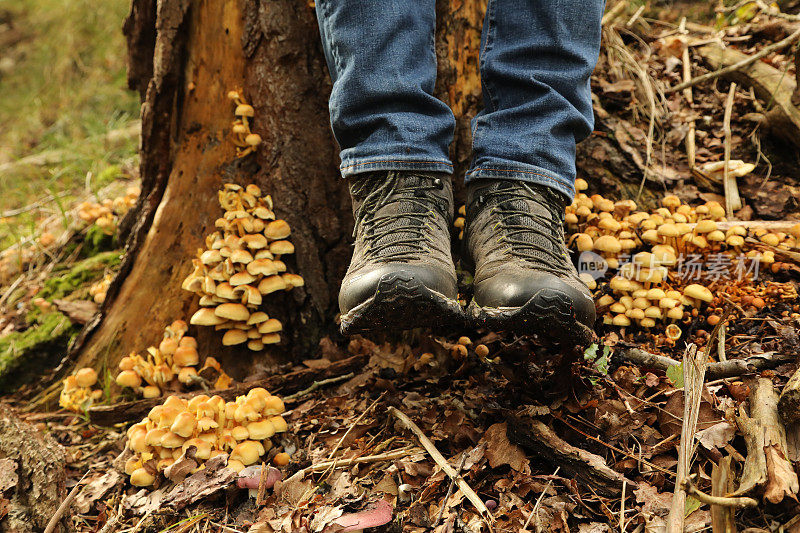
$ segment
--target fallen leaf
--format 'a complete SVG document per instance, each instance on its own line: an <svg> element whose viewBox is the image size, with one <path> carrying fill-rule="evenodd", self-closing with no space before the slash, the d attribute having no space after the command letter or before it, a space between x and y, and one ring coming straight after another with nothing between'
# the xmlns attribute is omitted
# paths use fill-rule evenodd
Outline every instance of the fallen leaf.
<svg viewBox="0 0 800 533"><path fill-rule="evenodd" d="M101 475L89 479L80 490L75 500L75 506L79 513L84 514L88 513L96 501L100 500L113 488L124 482L124 477L117 469L110 468Z"/></svg>
<svg viewBox="0 0 800 533"><path fill-rule="evenodd" d="M64 314L74 322L78 324L84 325L92 319L98 310L98 306L95 302L86 300L73 300L55 299L53 302L57 309Z"/></svg>
<svg viewBox="0 0 800 533"><path fill-rule="evenodd" d="M735 427L727 421L724 421L713 425L696 433L696 437L699 443L708 450L716 448L723 448L735 436Z"/></svg>
<svg viewBox="0 0 800 533"><path fill-rule="evenodd" d="M507 435L507 423L499 423L491 426L487 429L481 441L487 444L485 455L488 460L491 467L496 468L503 465L507 465L517 472L525 473L529 473L529 462L522 448L510 442Z"/></svg>

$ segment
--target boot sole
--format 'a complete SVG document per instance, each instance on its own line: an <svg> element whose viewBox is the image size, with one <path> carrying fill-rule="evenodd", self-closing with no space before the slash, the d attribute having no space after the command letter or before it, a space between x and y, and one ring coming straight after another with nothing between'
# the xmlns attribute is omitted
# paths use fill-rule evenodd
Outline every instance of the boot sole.
<svg viewBox="0 0 800 533"><path fill-rule="evenodd" d="M427 287L410 273L400 270L381 277L374 295L345 314L341 315L340 332L345 335L383 330L404 330L425 327L443 327L464 326L466 321L462 307L457 300L451 299Z"/></svg>
<svg viewBox="0 0 800 533"><path fill-rule="evenodd" d="M545 345L587 345L593 340L595 335L593 330L576 319L572 306L572 300L566 293L553 289L541 289L525 305L518 307L487 308L478 306L474 301L470 303L469 314L472 325L475 329L485 328L495 332L505 331L520 335L535 336Z"/></svg>

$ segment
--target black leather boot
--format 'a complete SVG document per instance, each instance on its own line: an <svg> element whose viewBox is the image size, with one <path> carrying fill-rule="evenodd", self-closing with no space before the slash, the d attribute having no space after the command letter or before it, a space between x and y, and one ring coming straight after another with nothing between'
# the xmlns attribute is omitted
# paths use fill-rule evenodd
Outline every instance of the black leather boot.
<svg viewBox="0 0 800 533"><path fill-rule="evenodd" d="M579 277L571 261L564 241L563 226L565 198L551 188L512 180L475 180L468 185L466 226L464 242L475 267L473 300L469 308L469 314L476 327L485 327L495 331L511 331L519 334L536 335L545 343L586 344L593 336L592 328L595 318L595 308L591 293Z"/></svg>
<svg viewBox="0 0 800 533"><path fill-rule="evenodd" d="M453 210L452 181L447 174L406 171L385 171L366 174L350 180L350 190L353 202L355 247L350 266L343 280L339 295L342 334L349 334L374 330L402 330L422 327L463 324L463 311L457 299L457 281L450 249L450 228Z"/></svg>

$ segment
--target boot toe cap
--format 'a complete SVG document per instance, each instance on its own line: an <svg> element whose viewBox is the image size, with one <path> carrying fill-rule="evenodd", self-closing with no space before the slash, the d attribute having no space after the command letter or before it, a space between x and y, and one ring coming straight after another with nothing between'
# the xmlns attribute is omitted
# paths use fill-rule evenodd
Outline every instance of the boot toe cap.
<svg viewBox="0 0 800 533"><path fill-rule="evenodd" d="M591 294L585 286L578 286L579 280L570 283L552 274L538 271L531 271L527 273L515 274L500 274L476 284L474 298L475 304L484 308L505 309L522 308L532 303L541 308L546 307L555 314L568 316L591 328L595 320L595 306Z"/></svg>
<svg viewBox="0 0 800 533"><path fill-rule="evenodd" d="M420 285L449 299L457 300L457 286L455 278L426 265L403 264L402 265L387 263L373 268L362 270L344 280L339 295L340 312L344 314L366 302L380 291L395 288L402 285L412 290Z"/></svg>

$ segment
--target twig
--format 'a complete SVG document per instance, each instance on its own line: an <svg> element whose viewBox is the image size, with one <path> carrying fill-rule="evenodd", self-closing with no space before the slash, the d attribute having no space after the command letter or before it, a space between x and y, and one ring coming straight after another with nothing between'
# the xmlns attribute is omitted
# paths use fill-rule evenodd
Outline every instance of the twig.
<svg viewBox="0 0 800 533"><path fill-rule="evenodd" d="M778 42L763 48L757 53L750 56L746 59L738 62L729 66L697 77L669 88L664 91L667 94L682 90L688 87L711 80L746 67L771 53L782 49L790 45L795 41L800 39L800 27L795 32Z"/></svg>
<svg viewBox="0 0 800 533"><path fill-rule="evenodd" d="M455 484L455 478L451 478L451 481L449 485L448 490L444 499L441 507L439 511L438 515L431 528L435 529L440 522L442 518L447 502L452 494L453 488ZM464 452L458 467L457 472L460 476L461 471L462 471L468 454Z"/></svg>
<svg viewBox="0 0 800 533"><path fill-rule="evenodd" d="M358 464L394 460L409 456L415 453L422 451L418 448L411 447L392 451L376 455L364 456L347 459L339 459L332 461L327 461L315 464L298 471L293 477L299 474L303 474L298 477L304 477L305 474L324 471L332 467L337 467L337 468L350 466Z"/></svg>
<svg viewBox="0 0 800 533"><path fill-rule="evenodd" d="M15 280L4 293L0 298L0 306L4 305L6 301L22 282L26 277L25 273L21 273Z"/></svg>
<svg viewBox="0 0 800 533"><path fill-rule="evenodd" d="M696 121L692 118L688 123L688 130L685 142L688 162L690 169L694 169L696 162ZM689 50L689 46L684 46L682 53L682 68L683 82L691 81L691 63ZM693 105L693 92L691 87L686 87L683 92L685 100L691 109ZM685 32L686 20L685 16L681 21L680 29Z"/></svg>
<svg viewBox="0 0 800 533"><path fill-rule="evenodd" d="M612 22L624 11L628 4L628 0L620 0L607 12L603 16L601 20L601 26L605 26L611 22Z"/></svg>
<svg viewBox="0 0 800 533"><path fill-rule="evenodd" d="M340 447L346 438L352 430L374 407L384 396L386 393L384 392L369 405L356 419L348 428L342 436L334 447L329 455L329 459L332 463L332 467L336 464L336 460L333 460L333 457Z"/></svg>
<svg viewBox="0 0 800 533"><path fill-rule="evenodd" d="M686 491L683 487L683 480L687 477L695 447L696 430L707 363L706 353L698 350L696 345L690 343L684 354L683 365L684 387L684 411L679 451L675 489L666 528L666 533L683 533L684 529Z"/></svg>
<svg viewBox="0 0 800 533"><path fill-rule="evenodd" d="M632 17L628 20L626 24L625 23L626 28L630 28L639 18L645 9L646 8L646 4L642 4L637 10Z"/></svg>
<svg viewBox="0 0 800 533"><path fill-rule="evenodd" d="M63 516L76 497L80 489L80 484L90 471L87 471L70 491L66 497L59 506L54 514L49 521L43 533L52 533Z"/></svg>
<svg viewBox="0 0 800 533"><path fill-rule="evenodd" d="M485 520L490 531L492 531L491 525L493 518L482 500L458 473L453 469L431 441L425 435L419 427L406 415L392 406L389 406L389 413L393 415L403 426L414 433L423 447L437 464L451 479L455 479L460 489L465 496L475 507Z"/></svg>
<svg viewBox="0 0 800 533"><path fill-rule="evenodd" d="M283 397L284 402L294 400L306 395L324 386L346 380L354 377L354 372L349 373L344 375L318 381L314 381L311 386L303 390L293 394Z"/></svg>
<svg viewBox="0 0 800 533"><path fill-rule="evenodd" d="M785 362L794 361L794 357L786 354L777 354L772 351L742 359L731 359L708 364L706 375L711 379L740 376L755 371L774 368ZM638 365L666 371L670 366L676 366L680 364L677 360L648 352L638 348L628 347L613 353L625 361Z"/></svg>
<svg viewBox="0 0 800 533"><path fill-rule="evenodd" d="M737 508L756 507L760 504L758 501L752 498L742 496L738 497L729 497L709 495L701 491L692 483L691 479L688 478L683 481L683 487L687 494L692 496L702 503L710 505L714 505L724 507L733 507Z"/></svg>
<svg viewBox="0 0 800 533"><path fill-rule="evenodd" d="M620 533L625 533L625 501L627 484L625 479L623 481L621 499L620 516L619 521Z"/></svg>
<svg viewBox="0 0 800 533"><path fill-rule="evenodd" d="M732 135L730 126L731 116L737 84L731 83L725 105L723 121L724 143L724 153L723 182L726 206L726 210L728 217L732 217L734 211L741 209L742 205L735 176L731 176L729 167L731 152L731 139Z"/></svg>
<svg viewBox="0 0 800 533"><path fill-rule="evenodd" d="M529 513L525 523L520 531L527 531L527 527L534 516L537 516L537 522L538 520L538 511L544 496L552 484L554 478L559 472L561 467L559 465L556 469L551 477L540 494L534 506L533 510Z"/></svg>
<svg viewBox="0 0 800 533"><path fill-rule="evenodd" d="M726 336L726 327L724 321L719 328L717 336L718 342L717 354L720 362L725 362L728 360L726 354L725 348Z"/></svg>

